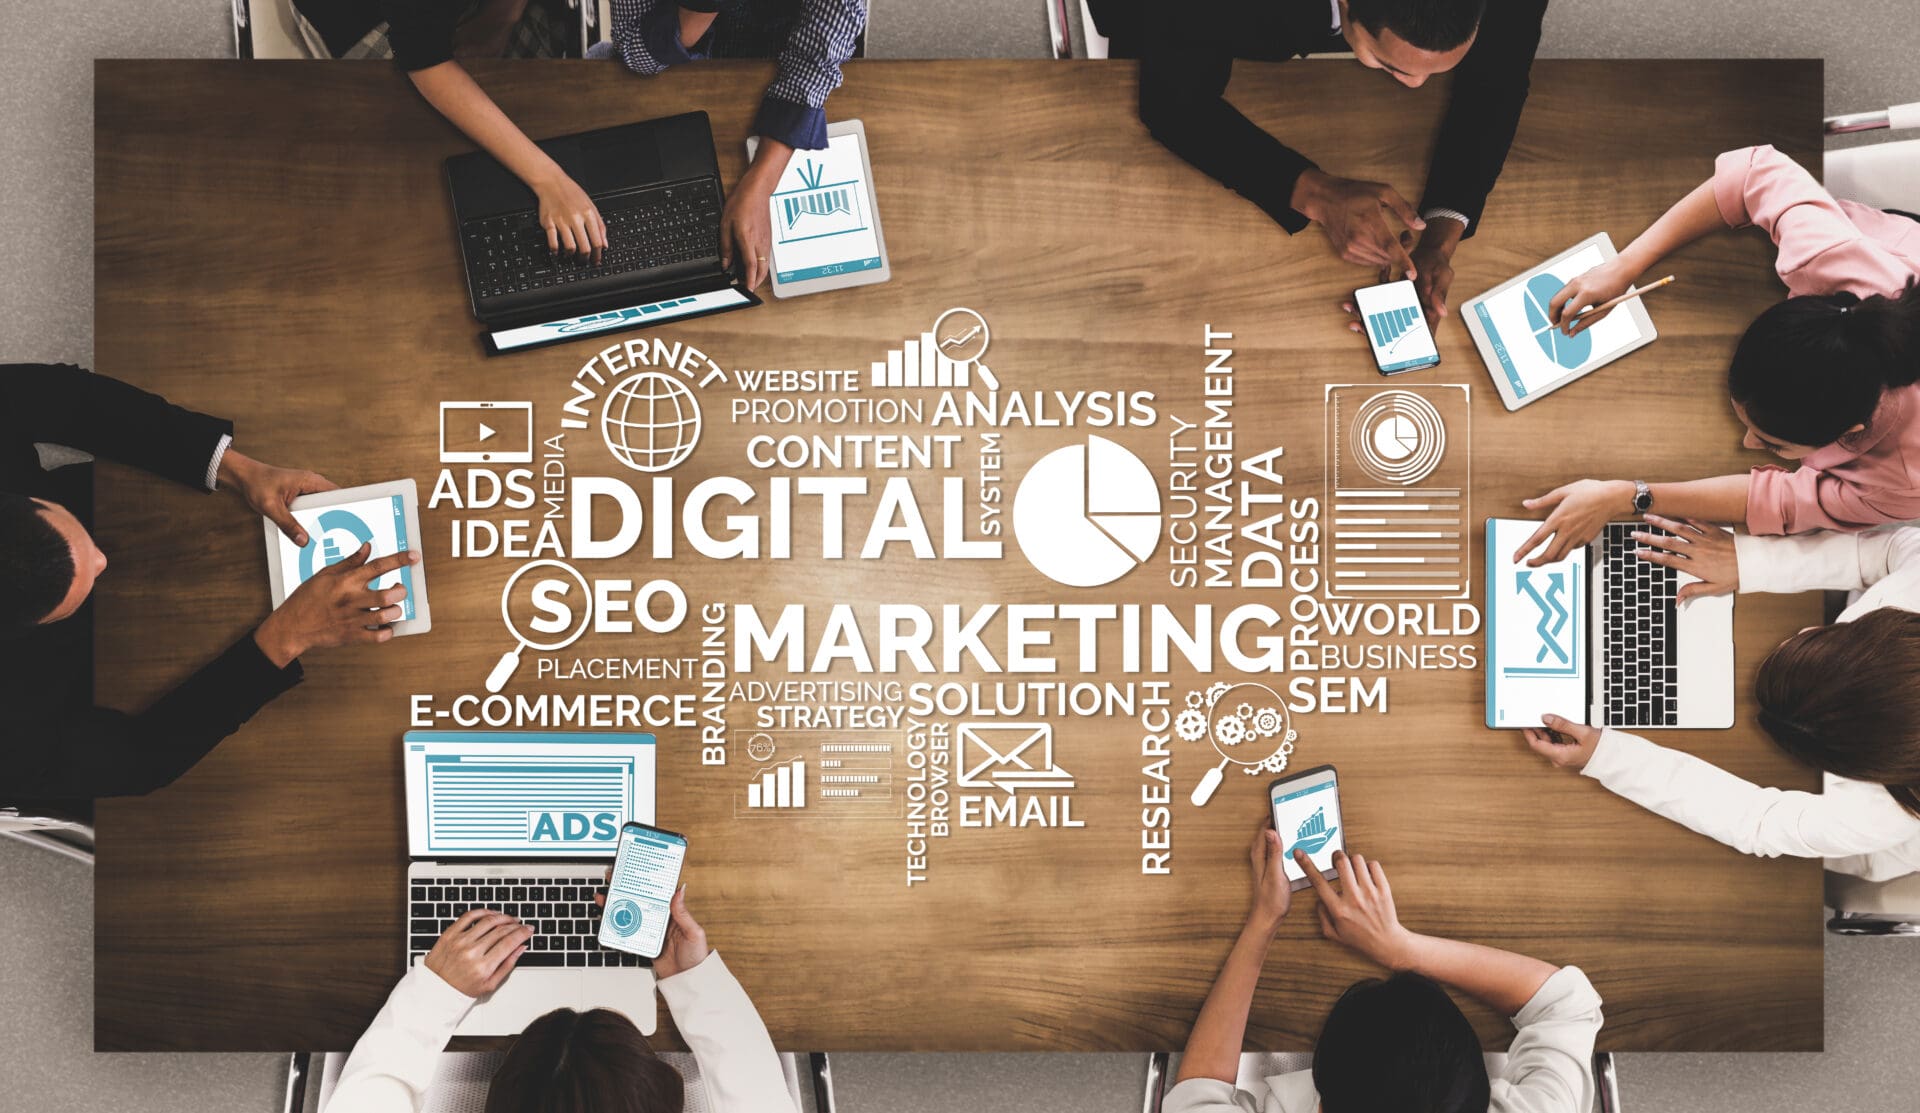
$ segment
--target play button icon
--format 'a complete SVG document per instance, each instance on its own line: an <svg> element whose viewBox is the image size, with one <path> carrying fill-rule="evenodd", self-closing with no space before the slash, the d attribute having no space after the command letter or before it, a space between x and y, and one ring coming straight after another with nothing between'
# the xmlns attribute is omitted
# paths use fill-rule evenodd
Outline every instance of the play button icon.
<svg viewBox="0 0 1920 1113"><path fill-rule="evenodd" d="M440 402L440 459L442 464L527 464L533 460L532 403L523 401Z"/></svg>
<svg viewBox="0 0 1920 1113"><path fill-rule="evenodd" d="M496 430L484 423L479 423L478 428L478 440L483 442L496 435Z"/></svg>

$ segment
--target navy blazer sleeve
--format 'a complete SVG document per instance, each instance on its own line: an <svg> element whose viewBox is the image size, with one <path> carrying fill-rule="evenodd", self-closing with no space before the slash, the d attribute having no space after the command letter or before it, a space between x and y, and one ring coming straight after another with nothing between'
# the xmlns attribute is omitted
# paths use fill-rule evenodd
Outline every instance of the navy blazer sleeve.
<svg viewBox="0 0 1920 1113"><path fill-rule="evenodd" d="M232 436L232 422L191 411L113 378L70 365L13 364L0 366L0 444L12 446L46 443L61 445L132 466L204 491L209 464L222 438Z"/></svg>
<svg viewBox="0 0 1920 1113"><path fill-rule="evenodd" d="M1477 232L1486 201L1499 176L1517 130L1530 88L1530 70L1539 42L1547 0L1489 0L1477 40L1454 73L1450 102L1437 136L1420 211L1448 208L1468 217L1467 237Z"/></svg>

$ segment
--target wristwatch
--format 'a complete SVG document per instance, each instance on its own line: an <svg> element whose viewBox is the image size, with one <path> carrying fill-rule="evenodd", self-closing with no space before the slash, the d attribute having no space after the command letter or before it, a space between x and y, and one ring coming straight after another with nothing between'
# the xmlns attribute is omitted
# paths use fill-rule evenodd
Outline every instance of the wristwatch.
<svg viewBox="0 0 1920 1113"><path fill-rule="evenodd" d="M1653 500L1651 489L1645 481L1637 479L1633 481L1635 491L1632 502L1633 511L1638 514L1645 514L1650 510Z"/></svg>

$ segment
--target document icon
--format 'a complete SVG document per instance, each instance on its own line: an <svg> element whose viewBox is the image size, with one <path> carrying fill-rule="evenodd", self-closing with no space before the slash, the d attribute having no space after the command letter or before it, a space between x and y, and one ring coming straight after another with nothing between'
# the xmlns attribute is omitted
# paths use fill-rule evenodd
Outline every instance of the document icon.
<svg viewBox="0 0 1920 1113"><path fill-rule="evenodd" d="M1053 725L1045 723L959 723L957 729L961 761L957 785L969 788L998 788L1010 794L1019 789L1073 788L1076 780L1053 762Z"/></svg>

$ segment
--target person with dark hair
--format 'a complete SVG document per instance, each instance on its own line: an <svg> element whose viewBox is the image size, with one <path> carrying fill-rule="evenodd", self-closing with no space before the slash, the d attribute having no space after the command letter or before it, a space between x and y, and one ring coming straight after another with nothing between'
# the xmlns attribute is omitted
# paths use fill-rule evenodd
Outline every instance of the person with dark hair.
<svg viewBox="0 0 1920 1113"><path fill-rule="evenodd" d="M1750 855L1822 857L1828 870L1878 881L1920 873L1920 529L1900 525L1855 533L1826 532L1793 538L1738 536L1702 523L1649 516L1649 521L1674 535L1641 534L1642 558L1700 578L1681 587L1683 598L1736 591L1784 593L1825 589L1863 593L1832 624L1804 629L1782 643L1762 662L1755 681L1760 726L1781 749L1823 773L1822 793L1760 787L1698 758L1626 732L1587 727L1547 716L1548 729L1526 731L1528 745L1558 767L1578 770L1645 808Z"/></svg>
<svg viewBox="0 0 1920 1113"><path fill-rule="evenodd" d="M228 489L303 546L307 537L287 506L294 496L335 486L315 473L266 465L234 449L232 423L172 405L158 396L74 366L17 364L0 367L0 651L0 803L68 804L97 797L144 794L174 781L269 701L301 680L300 658L309 648L388 639L404 588L373 592L367 583L411 558L410 553L368 562L365 550L316 574L246 636L144 712L128 713L93 704L90 592L108 563L81 517L91 513L91 473L85 468L43 469L36 444L62 445L126 464L204 491ZM245 534L256 545L258 529Z"/></svg>
<svg viewBox="0 0 1920 1113"><path fill-rule="evenodd" d="M1356 982L1338 999L1323 1022L1310 1070L1265 1078L1265 1098L1238 1088L1240 1056L1251 1006L1268 951L1292 902L1280 838L1267 819L1250 846L1253 892L1249 916L1201 1010L1162 1109L1172 1113L1587 1113L1595 1093L1592 1063L1595 1038L1603 1023L1600 998L1583 972L1512 952L1410 931L1400 923L1385 868L1361 855L1334 854L1340 884L1327 880L1303 852L1294 857L1317 893L1322 934L1388 969L1389 977ZM1510 1016L1517 1030L1501 1077L1490 1078L1475 1030L1442 983Z"/></svg>
<svg viewBox="0 0 1920 1113"><path fill-rule="evenodd" d="M1221 0L1195 5L1155 5L1142 0L1090 0L1095 25L1110 41L1110 56L1139 58L1139 115L1154 137L1180 157L1254 203L1290 234L1319 223L1334 253L1351 263L1379 269L1382 281L1401 273L1415 282L1430 325L1447 314L1455 249L1477 231L1488 196L1500 174L1528 95L1530 69L1538 44L1547 0ZM1437 74L1454 71L1449 106L1438 131L1423 199L1416 209L1391 184L1331 174L1242 114L1224 96L1236 59L1280 61L1319 53L1350 52L1361 65L1381 71L1402 85L1415 89Z"/></svg>
<svg viewBox="0 0 1920 1113"><path fill-rule="evenodd" d="M502 913L475 908L462 914L422 960L403 977L350 1055L323 1113L415 1113L429 1092L438 1057L475 1000L500 988L525 950L533 929ZM617 1011L559 1009L534 1020L513 1044L491 1080L485 1113L682 1113L686 1082L674 1067L657 1056L632 1020ZM652 970L680 1035L694 1055L705 1100L698 1107L717 1113L797 1113L773 1042L750 1000L687 910L684 887L673 897L665 947Z"/></svg>
<svg viewBox="0 0 1920 1113"><path fill-rule="evenodd" d="M1920 517L1920 218L1834 198L1804 169L1768 145L1722 153L1712 176L1666 212L1614 259L1569 281L1548 303L1549 317L1570 335L1589 327L1607 314L1575 315L1629 289L1634 280L1670 253L1721 228L1755 226L1777 244L1776 269L1791 296L1760 314L1738 342L1726 380L1733 412L1745 430L1743 446L1799 463L1793 471L1769 464L1743 474L1671 483L1581 479L1524 503L1549 515L1516 555L1516 561L1545 543L1533 566L1557 560L1596 537L1608 521L1652 510L1669 518L1745 524L1751 534L1793 534L1819 529L1855 530Z"/></svg>

